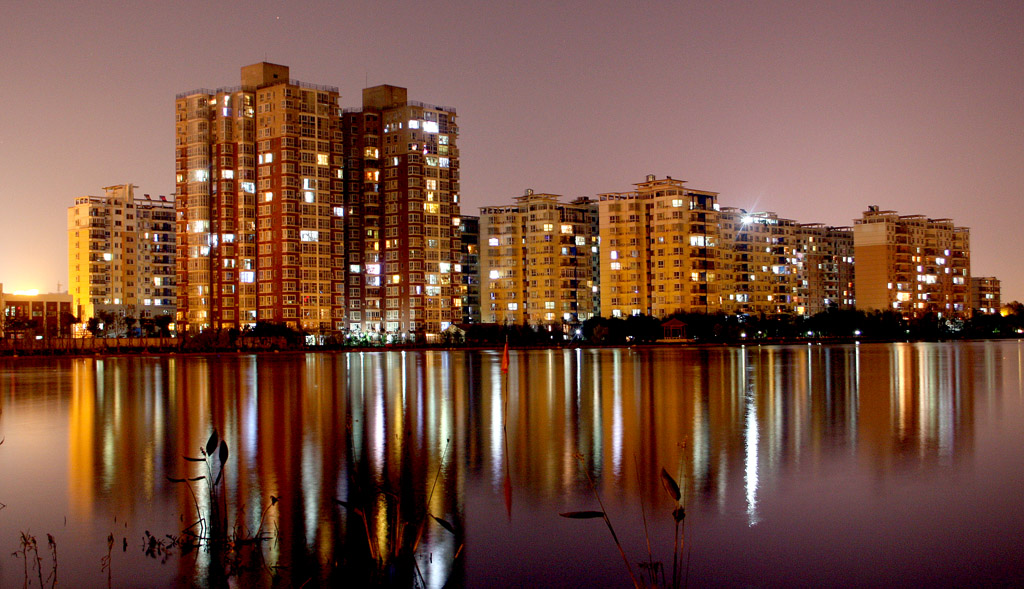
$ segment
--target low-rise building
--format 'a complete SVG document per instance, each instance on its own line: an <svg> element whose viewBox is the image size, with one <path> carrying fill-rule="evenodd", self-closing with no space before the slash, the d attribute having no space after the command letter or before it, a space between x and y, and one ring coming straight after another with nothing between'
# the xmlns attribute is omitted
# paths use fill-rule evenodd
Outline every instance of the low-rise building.
<svg viewBox="0 0 1024 589"><path fill-rule="evenodd" d="M72 312L72 296L67 293L38 294L33 292L2 293L2 284L0 284L0 308L2 312L0 319L0 338L27 339L58 337L70 337L76 318Z"/></svg>

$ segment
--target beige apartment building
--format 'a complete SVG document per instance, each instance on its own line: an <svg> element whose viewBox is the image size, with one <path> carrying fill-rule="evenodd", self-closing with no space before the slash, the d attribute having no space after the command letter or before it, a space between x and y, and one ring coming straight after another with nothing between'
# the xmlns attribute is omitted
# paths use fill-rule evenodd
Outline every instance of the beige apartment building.
<svg viewBox="0 0 1024 589"><path fill-rule="evenodd" d="M921 215L900 215L890 210L880 210L878 206L870 206L854 224L855 276L857 307L863 310L894 310L909 318L916 318L928 313L936 313L943 317L968 317L971 309L969 229L956 227L950 219L930 219Z"/></svg>
<svg viewBox="0 0 1024 589"><path fill-rule="evenodd" d="M593 260L597 251L597 205L592 199L581 197L566 203L559 202L560 196L526 190L524 196L516 197L513 205L481 208L479 220L480 244L481 315L483 322L540 325L549 326L582 322L596 315L593 295L596 285Z"/></svg>
<svg viewBox="0 0 1024 589"><path fill-rule="evenodd" d="M253 327L258 320L284 322L316 333L345 326L342 266L344 198L343 142L338 89L334 88L291 80L288 66L260 63L241 68L241 85L210 90L200 89L178 94L175 103L175 137L178 252L177 261L177 320L181 330Z"/></svg>
<svg viewBox="0 0 1024 589"><path fill-rule="evenodd" d="M758 314L773 315L797 312L797 291L798 277L796 259L798 222L780 217L775 212L762 212L750 213L742 209L727 207L722 209L723 235L727 250L731 257L731 281L727 282L724 310L729 313Z"/></svg>
<svg viewBox="0 0 1024 589"><path fill-rule="evenodd" d="M73 299L73 312L84 324L102 311L124 317L143 319L175 313L175 213L173 200L163 196L135 195L135 185L124 184L105 187L103 196L79 196L67 212L67 225L69 250L69 293Z"/></svg>
<svg viewBox="0 0 1024 589"><path fill-rule="evenodd" d="M685 181L648 175L644 182L637 183L635 191L598 194L600 249L600 306L602 314L611 318L642 314L666 317L676 312L698 312L713 313L723 309L723 284L726 274L719 219L718 193L686 188Z"/></svg>

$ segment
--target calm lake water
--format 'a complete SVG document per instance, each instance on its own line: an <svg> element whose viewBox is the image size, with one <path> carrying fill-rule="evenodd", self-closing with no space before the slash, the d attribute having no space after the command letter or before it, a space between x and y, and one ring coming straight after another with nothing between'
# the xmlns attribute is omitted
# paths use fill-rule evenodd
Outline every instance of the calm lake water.
<svg viewBox="0 0 1024 589"><path fill-rule="evenodd" d="M630 586L629 572L602 519L566 519L558 513L601 509L597 491L635 575L640 561L659 561L671 577L675 538L674 501L662 486L662 468L681 484L686 509L683 572L687 586L1024 585L1024 343L1008 342L512 351L508 376L502 375L500 351L437 351L0 360L0 587L39 586L34 555L22 558L22 534L38 539L44 585L71 586L321 586L386 580L416 586ZM168 480L206 475L206 464L194 461L215 427L229 450L218 492L229 539L268 535L261 543L146 554L145 534L178 536L211 508L208 478L187 485ZM375 569L367 542L390 566ZM386 556L417 545L413 560ZM55 539L57 567L46 540Z"/></svg>

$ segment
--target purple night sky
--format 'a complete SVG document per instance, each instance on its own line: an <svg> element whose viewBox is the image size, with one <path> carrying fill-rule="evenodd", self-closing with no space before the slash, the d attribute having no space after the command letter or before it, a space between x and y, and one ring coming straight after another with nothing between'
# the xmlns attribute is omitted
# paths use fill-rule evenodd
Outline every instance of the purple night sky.
<svg viewBox="0 0 1024 589"><path fill-rule="evenodd" d="M482 2L39 2L6 2L0 13L0 171L0 252L0 278L5 290L67 286L66 210L76 196L102 193L102 186L134 182L141 193L170 194L174 189L173 112L175 94L196 88L237 85L241 66L265 60L290 66L293 79L340 87L343 106L359 106L363 86L387 83L409 87L411 99L458 108L464 214L478 214L478 206L508 203L526 188L570 197L628 190L650 173L689 180L691 187L720 192L721 205L771 211L799 221L848 226L869 205L952 220L972 231L972 274L1001 278L1004 301L1024 299L1024 229L1024 2L636 2L607 1L486 3Z"/></svg>

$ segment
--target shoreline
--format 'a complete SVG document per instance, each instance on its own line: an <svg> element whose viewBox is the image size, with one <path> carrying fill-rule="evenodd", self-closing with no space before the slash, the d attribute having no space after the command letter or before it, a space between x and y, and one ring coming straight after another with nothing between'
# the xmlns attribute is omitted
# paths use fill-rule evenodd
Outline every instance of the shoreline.
<svg viewBox="0 0 1024 589"><path fill-rule="evenodd" d="M32 358L145 356L182 356L316 353L418 351L465 351L502 350L505 343L479 343L459 345L443 344L383 344L375 346L307 346L298 347L282 346L276 343L243 346L202 348L182 345L178 341L173 345L150 345L124 341L101 347L89 346L13 346L0 349L0 358L7 359ZM570 342L562 345L544 344L509 344L509 350L620 349L654 349L765 346L873 344L904 343L943 343L1022 340L1017 333L1013 337L997 338L902 339L852 337L812 338L765 338L735 341L702 341L680 340L634 343L600 344L580 342Z"/></svg>

